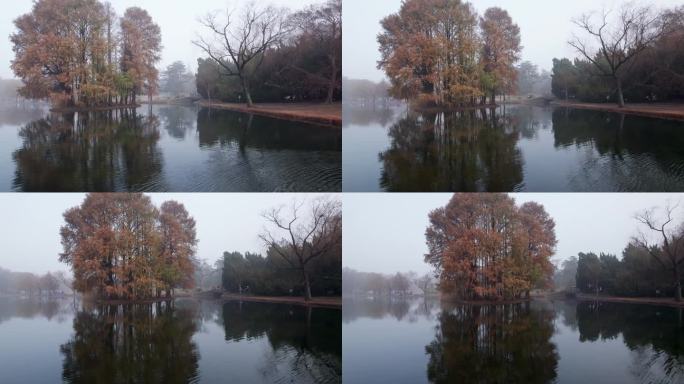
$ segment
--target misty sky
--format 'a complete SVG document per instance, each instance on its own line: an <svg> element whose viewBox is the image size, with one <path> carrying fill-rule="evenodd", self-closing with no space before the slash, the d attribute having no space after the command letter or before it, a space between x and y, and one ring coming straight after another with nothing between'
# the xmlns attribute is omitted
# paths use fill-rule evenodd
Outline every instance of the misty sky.
<svg viewBox="0 0 684 384"><path fill-rule="evenodd" d="M582 0L560 1L518 0L470 0L481 16L488 7L497 6L507 10L521 30L521 39L523 47L522 60L528 60L550 71L553 57L576 57L575 52L566 44L574 30L571 19L584 13L599 10L604 6L608 8L618 7L628 1L622 0ZM384 78L384 73L377 69L377 62L380 58L376 38L381 31L379 23L384 17L399 10L402 0L343 0L343 66L344 76L351 78L363 78L377 81ZM649 2L664 7L682 5L682 0L660 0Z"/></svg>
<svg viewBox="0 0 684 384"><path fill-rule="evenodd" d="M258 236L266 223L260 214L265 210L285 204L290 204L294 198L299 200L316 198L317 194L261 193L248 194L234 193L227 194L211 193L204 194L200 193L186 194L163 193L159 194L149 194L157 208L166 200L176 200L182 203L197 222L197 236L199 240L197 258L207 259L211 264L220 257L224 251L255 252L262 252L266 249ZM0 267L16 271L31 272L41 274L49 271L68 270L68 266L58 261L58 255L62 250L60 242L59 230L63 223L62 213L69 208L79 205L84 200L85 194L0 194L0 210L3 214L3 249L0 255Z"/></svg>
<svg viewBox="0 0 684 384"><path fill-rule="evenodd" d="M123 15L127 7L136 6L146 9L156 23L160 26L162 33L162 43L164 48L159 68L165 68L169 63L179 60L195 70L197 57L204 57L200 49L190 43L196 38L196 33L203 30L196 20L213 10L223 10L246 4L249 0L204 0L182 1L154 0L109 0L116 10L118 15ZM18 16L30 12L33 2L29 0L11 0L2 2L2 12L0 12L0 63L0 77L5 78L14 77L10 68L10 62L13 58L12 46L9 40L9 35L15 31L13 22ZM281 7L286 7L292 10L298 10L310 4L322 3L320 0L266 0L256 2L260 4L271 4Z"/></svg>
<svg viewBox="0 0 684 384"><path fill-rule="evenodd" d="M391 273L413 271L424 273L430 271L430 267L423 262L423 256L427 251L424 234L428 221L428 212L446 204L453 194L345 194L343 198L344 209L343 248L343 266L366 272ZM638 234L638 224L634 218L635 214L653 207L661 207L671 203L684 202L684 194L639 194L635 193L609 194L538 194L511 194L519 205L527 201L535 201L543 204L556 223L557 252L552 260L559 261L576 255L580 252L611 253L621 258L622 251L632 237ZM678 210L680 223L684 218L684 206Z"/></svg>

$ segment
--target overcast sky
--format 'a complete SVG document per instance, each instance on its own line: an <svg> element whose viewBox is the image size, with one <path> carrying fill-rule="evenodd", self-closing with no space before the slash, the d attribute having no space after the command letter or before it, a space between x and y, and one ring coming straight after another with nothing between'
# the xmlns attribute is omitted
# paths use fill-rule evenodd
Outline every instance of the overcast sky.
<svg viewBox="0 0 684 384"><path fill-rule="evenodd" d="M575 53L567 44L574 29L571 23L572 18L591 11L600 10L605 5L608 9L627 2L623 0L579 0L557 1L521 0L470 0L480 16L488 7L497 6L507 10L514 21L521 28L521 39L523 47L522 58L550 71L553 57L574 57ZM344 76L351 78L363 78L378 81L384 77L384 73L376 68L377 62L380 58L376 38L381 31L379 22L386 16L399 10L402 0L343 0L343 66ZM682 0L660 0L649 2L662 7L682 5Z"/></svg>
<svg viewBox="0 0 684 384"><path fill-rule="evenodd" d="M294 198L298 200L316 198L317 194L259 193L248 194L232 193L228 194L204 193L183 194L163 193L161 194L149 194L157 208L166 200L176 200L182 203L197 222L197 236L199 240L197 256L212 263L220 257L224 251L255 252L262 252L266 249L257 236L266 224L261 214L264 210L291 203ZM23 271L41 274L49 271L68 270L68 266L58 261L58 255L62 250L60 242L59 230L63 223L62 213L69 208L79 205L84 200L85 194L0 194L0 211L3 217L2 240L3 247L0 256L0 267L16 271Z"/></svg>
<svg viewBox="0 0 684 384"><path fill-rule="evenodd" d="M343 249L343 266L366 272L391 273L413 271L424 273L431 270L423 261L423 256L427 251L424 234L428 221L428 212L446 204L453 194L345 194L343 198L344 210ZM632 237L637 234L638 225L633 216L646 209L665 206L669 203L684 202L684 194L640 194L632 193L610 194L534 194L525 194L511 194L519 205L527 201L535 201L543 204L556 223L557 252L552 260L557 261L575 256L580 252L611 253L621 258L622 251ZM684 206L679 211L679 221L684 220Z"/></svg>
<svg viewBox="0 0 684 384"><path fill-rule="evenodd" d="M119 15L123 15L127 7L136 6L146 9L156 23L160 26L162 33L162 43L164 47L160 68L165 68L169 63L179 60L195 70L197 57L203 56L200 49L190 43L196 38L196 33L202 30L196 19L214 10L223 10L242 5L250 1L244 0L196 0L190 1L170 0L109 0ZM9 66L13 57L12 46L9 40L9 35L15 31L13 22L18 16L30 12L33 2L29 0L10 0L2 2L2 10L0 14L0 65L0 77L5 78L14 77ZM321 0L261 0L257 4L271 4L281 7L286 7L292 10L298 10L310 4L318 4Z"/></svg>

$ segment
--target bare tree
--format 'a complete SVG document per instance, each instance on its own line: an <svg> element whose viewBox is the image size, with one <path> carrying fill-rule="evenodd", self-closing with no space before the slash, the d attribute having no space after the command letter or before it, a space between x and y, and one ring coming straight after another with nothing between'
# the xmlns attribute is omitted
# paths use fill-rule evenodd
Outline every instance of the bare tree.
<svg viewBox="0 0 684 384"><path fill-rule="evenodd" d="M680 269L684 263L684 228L674 225L673 213L677 209L677 205L669 205L664 208L664 217L660 218L656 217L655 209L648 210L636 215L635 219L662 238L662 244L652 244L648 242L646 235L642 233L635 239L635 243L646 250L666 271L672 273L674 290L674 296L676 301L681 301L682 297L681 278Z"/></svg>
<svg viewBox="0 0 684 384"><path fill-rule="evenodd" d="M291 267L300 272L304 287L304 297L306 301L311 301L310 273L308 267L311 262L316 259L334 252L336 248L341 247L341 231L342 225L341 202L335 199L319 198L308 203L304 201L293 201L286 213L283 206L271 209L262 215L271 225L271 229L265 228L260 236L264 243L287 262Z"/></svg>
<svg viewBox="0 0 684 384"><path fill-rule="evenodd" d="M261 8L252 2L245 5L241 10L239 16L233 17L233 11L227 9L224 20L219 20L215 13L207 15L199 21L205 27L210 30L210 37L199 36L193 43L201 49L224 69L227 76L235 76L239 78L248 106L253 106L250 90L250 80L263 61L265 52L269 49L279 44L290 32L290 28L286 22L287 14L285 10L269 6Z"/></svg>
<svg viewBox="0 0 684 384"><path fill-rule="evenodd" d="M597 50L591 49L590 44L575 35L569 44L594 65L603 76L612 78L615 82L619 106L624 108L623 83L623 77L626 71L627 65L631 63L657 40L670 29L662 22L661 13L655 12L648 6L640 7L629 4L625 4L622 8L614 21L614 25L610 25L609 19L611 12L607 10L602 10L598 22L594 22L594 14L584 14L572 22L583 30L599 46Z"/></svg>

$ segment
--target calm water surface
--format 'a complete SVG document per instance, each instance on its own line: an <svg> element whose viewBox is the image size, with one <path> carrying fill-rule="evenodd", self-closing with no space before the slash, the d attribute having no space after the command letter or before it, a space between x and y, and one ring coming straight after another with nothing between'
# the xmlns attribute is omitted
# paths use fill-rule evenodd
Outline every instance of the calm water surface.
<svg viewBox="0 0 684 384"><path fill-rule="evenodd" d="M0 109L0 191L148 191L199 192L322 191L340 191L342 183L341 159L342 155L341 131L337 128L270 118L223 110L213 110L179 106L143 106L137 110L67 114L51 114L45 111L26 112L19 109Z"/></svg>
<svg viewBox="0 0 684 384"><path fill-rule="evenodd" d="M684 309L626 304L565 301L535 301L523 304L491 306L456 305L421 299L417 300L345 300L343 318L343 374L345 383L554 383L562 384L591 383L617 384L684 383Z"/></svg>
<svg viewBox="0 0 684 384"><path fill-rule="evenodd" d="M343 152L343 191L470 191L501 192L524 191L547 192L582 191L659 191L684 191L684 122L585 110L530 106L507 106L494 109L444 113L410 113L404 108L376 111L345 107L343 113Z"/></svg>
<svg viewBox="0 0 684 384"><path fill-rule="evenodd" d="M315 309L279 304L178 300L166 303L127 305L92 305L61 301L35 301L0 298L0 383L225 383L341 383L341 311L333 309Z"/></svg>

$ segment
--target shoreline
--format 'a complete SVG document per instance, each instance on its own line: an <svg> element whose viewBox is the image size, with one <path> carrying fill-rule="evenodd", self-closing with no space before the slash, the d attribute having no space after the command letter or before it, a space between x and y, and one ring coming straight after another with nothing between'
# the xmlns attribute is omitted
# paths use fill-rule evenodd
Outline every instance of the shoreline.
<svg viewBox="0 0 684 384"><path fill-rule="evenodd" d="M85 112L89 112L108 111L122 109L136 109L142 106L141 104L132 104L130 105L119 105L111 106L89 107L77 107L55 108L50 108L49 111L55 113L66 113Z"/></svg>
<svg viewBox="0 0 684 384"><path fill-rule="evenodd" d="M219 299L225 301L242 301L267 303L286 304L291 304L309 307L327 308L338 309L342 309L342 297L313 297L311 301L307 302L301 297L283 296L284 297L270 296L255 296L231 294L224 293Z"/></svg>
<svg viewBox="0 0 684 384"><path fill-rule="evenodd" d="M592 110L647 117L675 120L684 120L684 104L680 103L663 103L641 104L626 104L624 108L620 108L615 104L589 103L560 101L554 101L550 104L555 107L566 107L571 108Z"/></svg>
<svg viewBox="0 0 684 384"><path fill-rule="evenodd" d="M684 301L678 302L671 298L667 298L631 297L598 296L579 294L575 296L578 301L593 301L610 302L632 304L639 304L659 306L665 306L677 308L684 308Z"/></svg>
<svg viewBox="0 0 684 384"><path fill-rule="evenodd" d="M204 100L201 100L196 103L202 107L209 108L230 110L238 112L249 113L269 117L316 124L337 127L342 127L342 119L341 115L342 111L341 103L337 102L329 105L325 104L303 103L269 103L257 104L250 108L245 104L227 103Z"/></svg>

